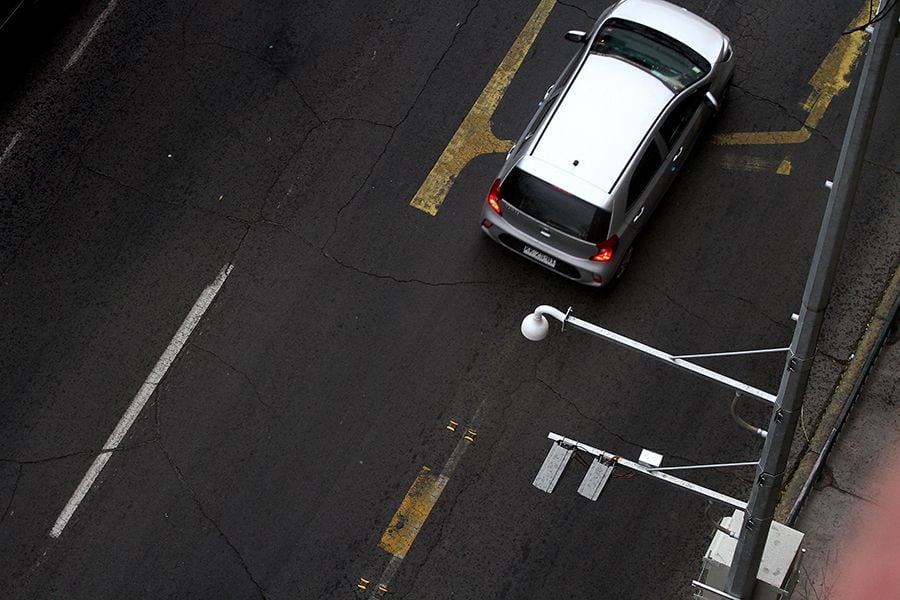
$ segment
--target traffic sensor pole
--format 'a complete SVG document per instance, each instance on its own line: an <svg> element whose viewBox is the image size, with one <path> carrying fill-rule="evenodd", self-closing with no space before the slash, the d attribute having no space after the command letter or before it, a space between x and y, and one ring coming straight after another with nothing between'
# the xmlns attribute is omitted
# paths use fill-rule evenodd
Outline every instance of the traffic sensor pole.
<svg viewBox="0 0 900 600"><path fill-rule="evenodd" d="M751 598L783 479L786 465L823 318L829 301L852 205L854 199L894 37L897 31L900 2L882 0L883 16L875 25L849 121L805 290L802 304L760 461L727 580L726 592L740 599Z"/></svg>

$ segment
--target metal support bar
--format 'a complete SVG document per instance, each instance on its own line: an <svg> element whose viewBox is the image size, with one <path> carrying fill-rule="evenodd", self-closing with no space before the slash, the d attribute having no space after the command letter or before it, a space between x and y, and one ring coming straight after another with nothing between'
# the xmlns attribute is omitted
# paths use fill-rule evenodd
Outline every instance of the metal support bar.
<svg viewBox="0 0 900 600"><path fill-rule="evenodd" d="M613 461L617 464L634 471L651 477L740 510L746 510L746 502L731 497L713 490L667 474L663 472L658 472L641 464L604 451L554 433L550 431L548 438L565 448L574 450L576 449L601 458L606 461Z"/></svg>
<svg viewBox="0 0 900 600"><path fill-rule="evenodd" d="M723 463L715 464L691 465L665 467L656 467L648 469L650 471L667 471L682 470L703 469L707 469L729 467L756 466L758 465L758 461L752 461L748 462Z"/></svg>
<svg viewBox="0 0 900 600"><path fill-rule="evenodd" d="M674 355L673 358L679 358L683 359L694 358L721 357L747 355L787 352L791 347L784 347L782 348L776 348L752 350L738 351L707 353L696 354Z"/></svg>
<svg viewBox="0 0 900 600"><path fill-rule="evenodd" d="M743 383L727 376L675 356L573 316L569 312L565 313L554 307L546 305L540 305L534 310L533 317L538 318L550 316L562 322L563 326L568 325L585 332L612 342L624 347L646 354L651 357L694 374L723 385L729 388L770 404L774 404L776 395Z"/></svg>
<svg viewBox="0 0 900 600"><path fill-rule="evenodd" d="M715 594L717 597L726 599L727 600L742 600L737 597L717 589L704 583L697 580L692 580L692 586L696 587L702 590Z"/></svg>

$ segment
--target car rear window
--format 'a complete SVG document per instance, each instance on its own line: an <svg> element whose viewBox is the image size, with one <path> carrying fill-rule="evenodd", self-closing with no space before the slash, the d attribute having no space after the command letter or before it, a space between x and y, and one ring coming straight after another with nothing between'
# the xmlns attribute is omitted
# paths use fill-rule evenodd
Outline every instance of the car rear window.
<svg viewBox="0 0 900 600"><path fill-rule="evenodd" d="M575 237L592 242L605 240L610 226L610 213L587 202L549 183L515 167L510 173L501 186L501 196L506 202L537 220Z"/></svg>
<svg viewBox="0 0 900 600"><path fill-rule="evenodd" d="M608 20L597 35L591 47L591 52L620 58L646 70L676 93L696 82L710 71L710 64L696 52L684 44L654 29L627 20L614 18Z"/></svg>

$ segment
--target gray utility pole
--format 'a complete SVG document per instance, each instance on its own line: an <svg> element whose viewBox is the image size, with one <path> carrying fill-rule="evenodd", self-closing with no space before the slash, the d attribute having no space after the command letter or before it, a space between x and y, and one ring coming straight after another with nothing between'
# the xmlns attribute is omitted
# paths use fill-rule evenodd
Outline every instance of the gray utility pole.
<svg viewBox="0 0 900 600"><path fill-rule="evenodd" d="M875 25L846 132L811 266L797 323L757 472L756 484L751 493L729 573L726 591L737 598L750 598L753 592L761 559L782 485L785 469L824 314L828 305L845 233L861 170L894 37L897 31L900 0L882 0L879 13L882 17Z"/></svg>

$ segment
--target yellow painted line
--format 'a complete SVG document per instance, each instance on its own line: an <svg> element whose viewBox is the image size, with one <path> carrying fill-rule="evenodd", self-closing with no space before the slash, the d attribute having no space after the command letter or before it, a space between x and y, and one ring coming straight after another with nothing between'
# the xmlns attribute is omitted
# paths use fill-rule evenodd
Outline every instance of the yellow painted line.
<svg viewBox="0 0 900 600"><path fill-rule="evenodd" d="M770 131L748 132L740 132L721 134L716 134L713 138L713 143L720 145L778 145L801 144L807 141L811 135L810 131L805 126L795 131Z"/></svg>
<svg viewBox="0 0 900 600"><path fill-rule="evenodd" d="M435 216L453 184L454 180L471 160L480 155L506 152L512 147L512 141L498 139L492 132L490 120L500 101L555 4L556 0L542 0L539 4L448 144L409 204L430 215Z"/></svg>
<svg viewBox="0 0 900 600"><path fill-rule="evenodd" d="M786 176L791 174L792 166L791 161L787 159L782 160L780 163L771 159L754 156L742 155L730 153L726 153L718 158L719 166L727 170L750 172L767 172L774 169L777 174Z"/></svg>
<svg viewBox="0 0 900 600"><path fill-rule="evenodd" d="M424 466L407 493L382 536L379 547L398 559L404 558L444 489L449 478L443 475L434 475L428 466Z"/></svg>
<svg viewBox="0 0 900 600"><path fill-rule="evenodd" d="M796 131L740 132L714 135L713 142L720 145L779 145L802 144L810 138L810 129L818 126L832 100L839 94L847 89L851 82L850 76L861 55L868 37L864 32L860 31L852 34L841 36L829 52L809 81L812 91L801 107L808 115L802 127ZM856 27L868 21L870 7L868 1L849 25L848 29Z"/></svg>
<svg viewBox="0 0 900 600"><path fill-rule="evenodd" d="M719 163L722 168L729 170L733 170L751 172L761 172L768 171L775 167L775 160L758 157L741 155L727 153L719 158Z"/></svg>
<svg viewBox="0 0 900 600"><path fill-rule="evenodd" d="M809 127L817 127L832 99L847 89L851 83L850 75L861 55L869 36L863 30L847 35L842 35L833 47L809 82L814 90L803 104L803 108L809 115L805 123ZM855 28L869 21L870 2L866 2L859 14L850 24L847 29Z"/></svg>
<svg viewBox="0 0 900 600"><path fill-rule="evenodd" d="M790 160L784 159L779 165L775 172L779 175L790 175L792 168L792 164Z"/></svg>

